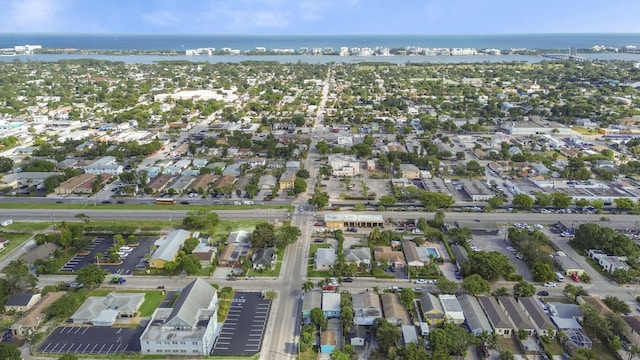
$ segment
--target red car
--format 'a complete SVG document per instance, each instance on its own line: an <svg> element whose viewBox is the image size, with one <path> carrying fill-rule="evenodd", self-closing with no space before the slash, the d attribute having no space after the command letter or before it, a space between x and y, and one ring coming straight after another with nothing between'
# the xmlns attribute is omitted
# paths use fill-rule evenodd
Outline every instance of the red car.
<svg viewBox="0 0 640 360"><path fill-rule="evenodd" d="M331 291L336 289L336 286L329 284L325 286L324 286L323 290L326 290Z"/></svg>

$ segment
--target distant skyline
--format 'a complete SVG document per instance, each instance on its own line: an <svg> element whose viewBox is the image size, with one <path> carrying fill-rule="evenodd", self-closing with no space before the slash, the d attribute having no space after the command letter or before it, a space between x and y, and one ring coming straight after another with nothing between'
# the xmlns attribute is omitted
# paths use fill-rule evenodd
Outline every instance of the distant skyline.
<svg viewBox="0 0 640 360"><path fill-rule="evenodd" d="M640 0L532 0L528 1L510 0L241 0L106 0L102 1L84 0L4 0L0 17L0 33L128 33L151 34L250 34L273 35L420 34L432 35L449 34L579 33L640 33L640 23L636 20L640 9Z"/></svg>

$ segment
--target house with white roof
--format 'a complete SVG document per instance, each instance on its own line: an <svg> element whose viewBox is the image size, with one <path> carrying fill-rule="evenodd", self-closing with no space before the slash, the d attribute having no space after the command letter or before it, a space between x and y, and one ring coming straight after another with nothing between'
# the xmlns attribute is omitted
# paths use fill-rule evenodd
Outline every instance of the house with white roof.
<svg viewBox="0 0 640 360"><path fill-rule="evenodd" d="M439 294L438 297L442 305L443 310L445 318L452 323L457 325L461 325L465 322L465 318L464 313L455 295L445 294Z"/></svg>
<svg viewBox="0 0 640 360"><path fill-rule="evenodd" d="M341 299L340 300L341 295L339 293L331 292L322 292L322 309L324 317L328 319L331 318L338 318L340 315L341 309L340 305Z"/></svg>

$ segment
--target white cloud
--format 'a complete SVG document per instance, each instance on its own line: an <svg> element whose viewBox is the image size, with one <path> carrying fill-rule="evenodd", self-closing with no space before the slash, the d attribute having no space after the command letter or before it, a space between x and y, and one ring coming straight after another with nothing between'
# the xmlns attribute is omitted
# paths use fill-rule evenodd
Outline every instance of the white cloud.
<svg viewBox="0 0 640 360"><path fill-rule="evenodd" d="M177 24L180 22L179 18L175 16L172 12L164 10L160 10L162 11L157 11L152 13L146 14L142 16L143 21L144 21L155 26L161 27L172 26Z"/></svg>
<svg viewBox="0 0 640 360"><path fill-rule="evenodd" d="M61 20L58 16L61 9L61 2L53 0L12 0L6 6L7 11L5 15L8 17L2 20L2 27L4 31L20 32L23 31L54 31L62 27L58 25Z"/></svg>

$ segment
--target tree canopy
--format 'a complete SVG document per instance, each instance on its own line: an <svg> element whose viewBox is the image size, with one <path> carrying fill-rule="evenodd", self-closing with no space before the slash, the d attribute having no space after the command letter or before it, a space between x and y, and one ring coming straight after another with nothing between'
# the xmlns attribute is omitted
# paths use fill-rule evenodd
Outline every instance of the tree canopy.
<svg viewBox="0 0 640 360"><path fill-rule="evenodd" d="M463 264L461 269L463 274L467 275L476 274L480 275L484 279L490 281L494 281L511 273L515 270L515 266L511 264L507 256L497 251L486 252L481 251L469 253L469 261Z"/></svg>
<svg viewBox="0 0 640 360"><path fill-rule="evenodd" d="M183 224L187 229L194 230L209 230L219 224L219 219L218 215L214 212L205 210L196 210L187 212L187 216L183 220Z"/></svg>

